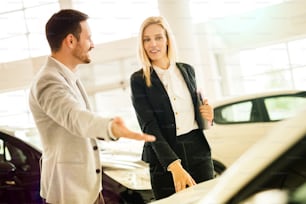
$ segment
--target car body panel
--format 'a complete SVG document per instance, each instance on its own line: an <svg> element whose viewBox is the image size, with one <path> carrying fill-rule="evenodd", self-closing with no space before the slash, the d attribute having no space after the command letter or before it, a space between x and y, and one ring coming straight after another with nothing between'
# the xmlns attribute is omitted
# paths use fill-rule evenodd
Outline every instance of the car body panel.
<svg viewBox="0 0 306 204"><path fill-rule="evenodd" d="M275 122L267 124L268 123L261 123L243 124L226 126L222 126L218 127L220 125L216 124L214 125L216 126L206 131L206 135L208 140L211 147L213 158L222 163L228 167L248 149L251 146L255 143L272 128L275 124Z"/></svg>

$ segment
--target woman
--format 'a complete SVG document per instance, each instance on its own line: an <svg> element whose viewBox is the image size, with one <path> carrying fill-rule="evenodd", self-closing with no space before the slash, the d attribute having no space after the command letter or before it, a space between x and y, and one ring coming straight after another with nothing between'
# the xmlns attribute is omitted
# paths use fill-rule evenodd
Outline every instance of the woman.
<svg viewBox="0 0 306 204"><path fill-rule="evenodd" d="M203 100L203 106L198 100L194 69L188 64L176 62L176 56L175 43L169 27L166 21L163 17L149 17L143 23L140 29L138 47L138 53L140 61L142 65L142 69L132 74L131 81L132 102L137 115L138 121L143 132L156 136L156 143L146 142L144 146L142 158L144 161L149 162L150 170L151 183L155 199L160 199L200 182L213 178L213 167L209 145L203 133L203 118L209 121L213 121L213 108L209 105L207 100Z"/></svg>

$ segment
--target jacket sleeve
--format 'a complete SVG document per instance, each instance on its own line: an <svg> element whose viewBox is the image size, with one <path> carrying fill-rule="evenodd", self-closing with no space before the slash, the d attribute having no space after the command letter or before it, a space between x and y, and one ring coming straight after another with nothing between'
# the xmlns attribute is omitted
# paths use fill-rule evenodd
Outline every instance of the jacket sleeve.
<svg viewBox="0 0 306 204"><path fill-rule="evenodd" d="M38 114L44 113L64 129L74 135L82 137L99 138L97 137L103 138L107 140L111 139L108 133L108 125L111 119L109 118L104 118L86 109L86 107L81 104L75 92L71 86L65 81L64 77L60 77L53 74L46 74L39 79L35 84L31 91L32 96L30 102L30 106L35 107L31 110ZM42 123L45 121L38 121Z"/></svg>
<svg viewBox="0 0 306 204"><path fill-rule="evenodd" d="M156 111L151 104L155 102L150 101L147 95L146 89L150 88L146 86L145 81L142 75L139 72L132 75L130 80L131 88L131 96L134 109L135 109L138 121L141 128L144 133L151 134L156 137L156 141L151 143L146 143L145 147L146 149L146 145L150 145L152 148L154 153L158 160L164 168L166 170L169 164L178 159L178 157L164 137L161 130L156 117L155 114ZM154 155L149 155L149 157L154 157Z"/></svg>

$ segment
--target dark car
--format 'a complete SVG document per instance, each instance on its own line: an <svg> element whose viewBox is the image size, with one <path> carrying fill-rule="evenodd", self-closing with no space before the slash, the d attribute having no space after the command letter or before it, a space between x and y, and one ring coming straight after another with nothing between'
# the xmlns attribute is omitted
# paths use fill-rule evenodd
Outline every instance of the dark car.
<svg viewBox="0 0 306 204"><path fill-rule="evenodd" d="M29 204L27 203L36 204L43 203L39 193L40 189L40 165L41 151L33 145L19 138L14 136L14 133L2 130L0 130L0 204ZM140 204L147 203L152 197L151 191L135 191L124 186L107 175L103 172L102 176L103 186L103 194L106 204Z"/></svg>
<svg viewBox="0 0 306 204"><path fill-rule="evenodd" d="M40 172L39 161L41 156L41 152L36 148L30 144L26 143L19 139L6 132L1 131L0 134L0 199L1 203L43 203L39 195L40 176Z"/></svg>

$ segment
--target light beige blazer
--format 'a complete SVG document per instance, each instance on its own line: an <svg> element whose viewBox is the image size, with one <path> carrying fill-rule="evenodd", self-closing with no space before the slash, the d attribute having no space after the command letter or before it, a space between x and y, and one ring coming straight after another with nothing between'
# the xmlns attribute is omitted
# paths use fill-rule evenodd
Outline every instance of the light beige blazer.
<svg viewBox="0 0 306 204"><path fill-rule="evenodd" d="M94 202L102 188L102 173L99 155L99 151L96 140L97 136L108 140L110 137L107 131L110 118L104 118L91 112L85 92L82 93L76 84L77 76L66 67L51 57L49 57L46 63L38 73L30 89L29 100L30 107L37 127L39 131L43 148L42 154L41 185L40 194L48 203L57 204L90 204Z"/></svg>

